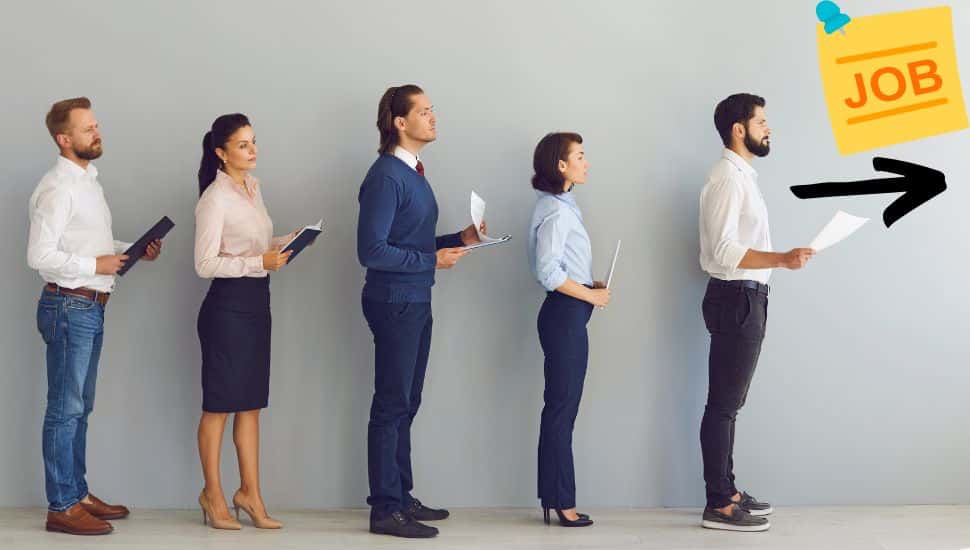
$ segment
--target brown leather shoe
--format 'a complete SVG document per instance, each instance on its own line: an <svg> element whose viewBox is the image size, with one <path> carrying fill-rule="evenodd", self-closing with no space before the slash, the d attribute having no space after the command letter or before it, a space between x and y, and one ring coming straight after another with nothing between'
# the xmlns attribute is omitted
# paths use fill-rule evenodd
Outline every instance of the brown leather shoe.
<svg viewBox="0 0 970 550"><path fill-rule="evenodd" d="M97 518L90 514L82 505L78 503L63 512L48 511L46 523L46 531L61 532L74 535L104 535L112 532L113 528L109 522Z"/></svg>
<svg viewBox="0 0 970 550"><path fill-rule="evenodd" d="M110 505L102 501L92 494L89 493L86 498L89 502L85 502L85 498L80 501L81 506L90 514L99 519L104 520L112 520L126 518L130 512L125 506L117 505Z"/></svg>

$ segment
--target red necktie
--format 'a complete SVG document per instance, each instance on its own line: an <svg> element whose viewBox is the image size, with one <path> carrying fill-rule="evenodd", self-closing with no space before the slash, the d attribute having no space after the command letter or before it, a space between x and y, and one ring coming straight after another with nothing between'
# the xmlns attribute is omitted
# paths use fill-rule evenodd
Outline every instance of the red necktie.
<svg viewBox="0 0 970 550"><path fill-rule="evenodd" d="M425 175L425 171L423 163L419 160L416 165L416 171L417 171L419 175L423 176Z"/></svg>

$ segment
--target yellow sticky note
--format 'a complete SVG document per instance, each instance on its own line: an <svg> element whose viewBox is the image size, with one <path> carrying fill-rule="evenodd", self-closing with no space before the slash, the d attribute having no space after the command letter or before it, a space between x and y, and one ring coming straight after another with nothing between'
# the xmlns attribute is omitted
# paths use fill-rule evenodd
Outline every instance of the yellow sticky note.
<svg viewBox="0 0 970 550"><path fill-rule="evenodd" d="M825 34L823 24L818 24L817 35L820 67L826 100L833 130L840 153L845 155L967 128L968 121L960 83L954 44L951 9L946 6L926 9L854 18L845 28L845 33Z"/></svg>

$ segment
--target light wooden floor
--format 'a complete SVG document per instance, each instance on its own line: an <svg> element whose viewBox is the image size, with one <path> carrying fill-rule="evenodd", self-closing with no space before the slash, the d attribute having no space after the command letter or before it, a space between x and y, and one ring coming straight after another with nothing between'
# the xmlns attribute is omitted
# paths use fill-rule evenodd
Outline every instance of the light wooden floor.
<svg viewBox="0 0 970 550"><path fill-rule="evenodd" d="M130 518L114 522L115 533L103 537L79 537L45 532L43 509L0 509L0 550L94 549L157 550L193 549L232 550L269 549L358 549L380 547L435 549L617 549L640 548L668 549L875 550L970 550L970 506L910 506L906 507L781 508L771 517L772 529L765 533L740 533L711 531L699 528L700 510L666 509L636 510L587 510L597 523L589 528L569 529L542 524L539 509L453 509L451 519L435 523L442 531L436 539L415 541L368 534L366 510L296 511L273 514L287 525L280 531L255 530L245 518L242 532L215 531L201 524L201 513L183 510L134 510Z"/></svg>

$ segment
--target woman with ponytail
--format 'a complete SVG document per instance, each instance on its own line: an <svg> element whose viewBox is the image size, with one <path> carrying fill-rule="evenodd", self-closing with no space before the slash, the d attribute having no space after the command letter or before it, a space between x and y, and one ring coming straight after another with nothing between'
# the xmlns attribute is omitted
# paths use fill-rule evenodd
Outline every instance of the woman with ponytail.
<svg viewBox="0 0 970 550"><path fill-rule="evenodd" d="M260 183L250 172L256 165L256 141L249 120L243 114L229 114L218 117L203 140L203 152L198 175L200 196L196 209L195 268L199 276L213 281L199 312L197 327L202 353L203 411L198 430L198 443L205 484L198 501L213 528L240 529L239 512L240 507L249 515L256 527L278 529L283 525L268 516L261 497L259 481L259 413L268 403L271 322L270 311L269 272L278 270L287 263L290 254L279 251L296 233L273 237L273 223L263 202ZM221 485L219 467L223 433L228 416L234 412L233 437L237 452L241 485L232 500L236 513L236 520L230 517Z"/></svg>
<svg viewBox="0 0 970 550"><path fill-rule="evenodd" d="M583 223L583 217L572 191L575 185L585 185L589 162L585 159L581 135L573 133L551 133L542 138L534 152L532 185L538 193L529 231L529 258L534 275L547 292L537 323L539 339L544 353L545 401L541 416L538 456L538 494L544 513L544 521L550 524L549 511L555 509L560 525L568 527L584 527L593 523L589 516L576 512L575 477L572 450L572 433L579 406L587 367L588 351L587 325L594 307L603 307L610 301L610 291L592 278L592 256L590 240Z"/></svg>

